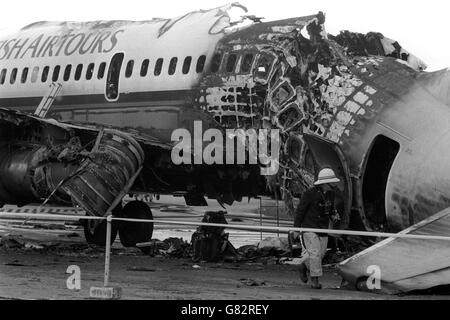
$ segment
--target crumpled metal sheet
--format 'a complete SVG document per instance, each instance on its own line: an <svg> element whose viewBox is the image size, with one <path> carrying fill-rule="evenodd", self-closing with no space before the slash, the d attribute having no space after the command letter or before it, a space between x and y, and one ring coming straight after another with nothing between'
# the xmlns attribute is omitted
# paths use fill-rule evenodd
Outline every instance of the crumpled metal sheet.
<svg viewBox="0 0 450 320"><path fill-rule="evenodd" d="M424 71L427 67L426 63L406 50L396 41L386 37L382 33L371 32L364 34L346 31L341 31L340 34L331 38L346 49L348 54L356 56L373 55L392 57L399 59L404 62L412 68L418 71Z"/></svg>
<svg viewBox="0 0 450 320"><path fill-rule="evenodd" d="M104 131L99 141L98 147L90 153L88 157L81 163L75 172L65 179L61 187L73 200L77 204L87 211L90 215L104 216L124 190L143 164L144 160L144 152L138 143L132 138L118 131Z"/></svg>

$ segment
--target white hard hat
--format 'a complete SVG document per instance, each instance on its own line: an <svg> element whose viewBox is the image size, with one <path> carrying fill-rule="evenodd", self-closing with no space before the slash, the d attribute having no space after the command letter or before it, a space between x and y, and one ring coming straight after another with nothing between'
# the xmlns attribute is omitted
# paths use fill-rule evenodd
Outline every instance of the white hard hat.
<svg viewBox="0 0 450 320"><path fill-rule="evenodd" d="M331 183L339 183L340 181L336 176L333 170L328 168L324 168L326 169L322 169L319 173L317 181L313 184L316 185L321 185Z"/></svg>

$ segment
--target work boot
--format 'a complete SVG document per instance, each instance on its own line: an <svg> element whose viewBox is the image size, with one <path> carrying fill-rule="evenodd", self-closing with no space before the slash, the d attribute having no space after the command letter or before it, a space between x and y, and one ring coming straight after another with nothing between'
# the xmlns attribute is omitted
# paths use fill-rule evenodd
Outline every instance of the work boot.
<svg viewBox="0 0 450 320"><path fill-rule="evenodd" d="M322 285L319 282L319 277L311 277L311 279L312 283L311 288L316 289L320 289L318 290L322 289Z"/></svg>
<svg viewBox="0 0 450 320"><path fill-rule="evenodd" d="M306 284L308 281L307 268L305 264L303 262L299 267L300 278L302 282Z"/></svg>

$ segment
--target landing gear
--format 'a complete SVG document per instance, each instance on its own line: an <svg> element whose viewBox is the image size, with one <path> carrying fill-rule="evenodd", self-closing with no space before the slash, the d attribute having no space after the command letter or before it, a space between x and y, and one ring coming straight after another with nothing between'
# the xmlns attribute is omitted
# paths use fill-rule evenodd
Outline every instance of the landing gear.
<svg viewBox="0 0 450 320"><path fill-rule="evenodd" d="M120 241L124 247L135 247L139 243L149 242L151 240L153 232L153 223L143 223L135 222L121 221L120 224L119 231ZM150 208L145 202L139 201L132 201L125 205L122 211L122 218L141 219L147 219L152 220L153 216Z"/></svg>
<svg viewBox="0 0 450 320"><path fill-rule="evenodd" d="M85 237L88 244L94 244L100 246L106 246L106 238L107 222L104 220L96 220L90 219L83 221L84 231ZM118 222L112 222L111 235L111 245L115 241L118 231Z"/></svg>
<svg viewBox="0 0 450 320"><path fill-rule="evenodd" d="M100 246L106 246L106 238L107 224L106 220L100 220L88 219L82 221L82 226L83 224L84 230L85 238L88 244L92 244ZM113 244L117 236L119 227L119 223L116 221L112 221L111 230L111 244ZM121 204L113 210L113 216L119 216L122 209Z"/></svg>

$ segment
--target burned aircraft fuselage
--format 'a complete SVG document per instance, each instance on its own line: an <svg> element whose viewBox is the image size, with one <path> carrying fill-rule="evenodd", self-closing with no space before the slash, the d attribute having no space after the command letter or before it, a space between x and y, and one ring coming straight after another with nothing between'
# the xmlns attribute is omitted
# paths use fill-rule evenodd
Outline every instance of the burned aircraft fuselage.
<svg viewBox="0 0 450 320"><path fill-rule="evenodd" d="M402 229L450 205L450 189L447 165L447 128L450 121L448 83L448 72L426 73L420 71L422 63L395 43L379 34L361 35L347 32L334 37L325 34L323 14L233 28L224 9L213 10L193 13L177 19L151 21L149 38L154 40L154 47L143 40L147 24L132 23L127 30L126 22L97 23L90 26L93 36L90 48L87 33L79 37L74 27L72 40L52 37L48 41L54 46L48 50L29 35L29 48L23 38L19 48L10 40L0 41L0 80L0 106L32 113L45 93L46 85L32 86L28 95L18 87L27 83L26 68L32 78L34 60L20 60L21 56L34 54L45 60L35 76L44 83L62 81L63 88L52 109L52 115L58 122L33 118L25 132L26 139L18 139L10 134L10 129L22 125L16 119L24 116L3 110L1 131L4 164L0 171L0 177L12 182L18 162L6 150L44 147L47 153L56 145L60 146L57 152L24 165L23 180L6 187L17 193L22 181L32 181L34 190L37 181L48 181L44 192L34 193L37 200L52 196L52 186L78 175L78 171L98 150L100 128L119 130L126 133L139 143L145 156L141 175L132 186L134 191L189 194L190 199L205 195L225 203L267 192L279 189L289 209L293 210L293 199L311 185L318 170L325 166L333 167L343 182L339 187L345 219L340 227ZM263 179L255 165L173 165L170 156L172 131L179 128L193 129L193 121L202 120L204 129L212 127L223 129L281 129L280 169L277 175ZM39 177L35 175L37 163L50 163L66 168L53 181L48 169ZM68 197L85 207L86 199L95 199L95 192L74 200L74 192L66 187L58 198ZM140 164L140 148L134 150L132 170L123 174L133 176ZM66 77L68 64L73 64L75 80L59 80L55 73L61 69L61 77ZM20 198L1 191L1 201L18 203ZM102 157L104 163L130 162L130 157L120 158ZM57 125L60 138L56 144L52 130L42 130ZM135 42L121 47L121 36ZM93 59L82 54L89 46ZM101 185L109 178L96 177ZM90 86L87 77L96 79ZM74 146L73 137L81 137ZM36 133L30 128L38 126Z"/></svg>
<svg viewBox="0 0 450 320"><path fill-rule="evenodd" d="M226 127L268 127L281 129L284 148L280 157L282 169L275 180L280 184L285 202L312 184L315 174L322 166L332 166L345 182L340 186L344 199L344 209L347 213L345 224L359 216L365 228L400 230L419 221L449 205L447 169L446 124L449 120L448 93L445 89L447 73L421 73L420 69L423 64L398 46L398 50L389 51L382 43L389 40L378 34L360 35L343 32L332 40L324 36L322 25L323 15L256 25L226 36L220 43L213 59L220 61L211 74L203 77L201 105L220 123ZM301 23L309 34L309 39L305 38L298 27ZM248 67L251 55L256 57L252 67ZM348 37L352 35L366 41L362 43ZM237 61L233 70L230 61Z"/></svg>

